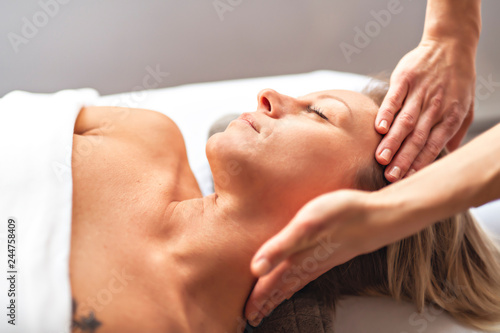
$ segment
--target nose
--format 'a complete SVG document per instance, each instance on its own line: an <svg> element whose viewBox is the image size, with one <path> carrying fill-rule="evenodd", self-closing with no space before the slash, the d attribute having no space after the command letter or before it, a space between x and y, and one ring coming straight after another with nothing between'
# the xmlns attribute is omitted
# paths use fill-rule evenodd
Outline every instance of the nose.
<svg viewBox="0 0 500 333"><path fill-rule="evenodd" d="M257 110L262 112L274 118L278 118L282 116L285 112L286 107L290 102L291 97L286 96L279 93L272 89L264 89L259 92L257 97L258 101L258 106Z"/></svg>

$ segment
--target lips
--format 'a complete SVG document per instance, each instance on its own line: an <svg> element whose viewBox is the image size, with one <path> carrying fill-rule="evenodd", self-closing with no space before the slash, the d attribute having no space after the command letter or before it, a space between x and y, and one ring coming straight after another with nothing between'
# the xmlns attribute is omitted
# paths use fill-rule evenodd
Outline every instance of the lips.
<svg viewBox="0 0 500 333"><path fill-rule="evenodd" d="M241 120L246 122L251 125L253 129L259 133L260 133L258 129L257 130L257 125L253 117L248 113L244 113L238 118Z"/></svg>

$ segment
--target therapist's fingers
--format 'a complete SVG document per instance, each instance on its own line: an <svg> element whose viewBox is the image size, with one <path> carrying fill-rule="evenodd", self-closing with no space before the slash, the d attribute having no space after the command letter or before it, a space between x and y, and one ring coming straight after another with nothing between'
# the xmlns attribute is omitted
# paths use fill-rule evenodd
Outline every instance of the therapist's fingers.
<svg viewBox="0 0 500 333"><path fill-rule="evenodd" d="M381 134L386 134L391 126L393 122L395 116L400 110L407 95L409 89L409 85L406 76L395 75L391 80L391 84L378 112L375 122L375 127L377 131Z"/></svg>
<svg viewBox="0 0 500 333"><path fill-rule="evenodd" d="M311 236L317 236L318 227L322 224L312 222L309 220L303 220L301 210L284 229L261 246L253 258L251 264L251 271L256 276L262 276L268 273L282 261L294 254L302 251L311 245L312 241Z"/></svg>
<svg viewBox="0 0 500 333"><path fill-rule="evenodd" d="M430 134L428 139L424 147L420 153L416 158L411 168L411 169L415 170L419 170L424 167L433 162L445 146L449 138L454 134L453 131L456 131L454 124L446 121L442 121L434 127Z"/></svg>
<svg viewBox="0 0 500 333"><path fill-rule="evenodd" d="M426 103L414 129L404 140L403 143L392 160L390 164L386 167L385 174L386 179L392 182L404 177L414 162L417 157L425 146L430 133L434 125L439 122L441 107L442 91L439 91Z"/></svg>
<svg viewBox="0 0 500 333"><path fill-rule="evenodd" d="M310 201L302 207L287 225L277 234L264 243L258 250L252 259L251 264L251 270L254 275L258 277L265 275L284 260L295 254L303 251L308 248L314 247L321 244L322 240L329 239L329 248L335 245L334 241L330 241L332 236L339 237L340 235L338 227L344 225L340 222L348 217L344 215L347 211L349 218L355 219L359 211L354 208L362 207L367 203L363 201L365 193L360 191L348 190L342 190L324 194L317 197Z"/></svg>
<svg viewBox="0 0 500 333"><path fill-rule="evenodd" d="M288 299L310 282L314 280L331 268L331 263L315 258L314 249L308 249L304 251L296 254L281 263L271 272L267 275L260 278L254 287L245 307L245 315L252 326L257 326L263 318L267 316L281 303L286 299ZM321 255L326 255L322 252Z"/></svg>
<svg viewBox="0 0 500 333"><path fill-rule="evenodd" d="M402 109L394 121L394 122L389 131L381 141L376 152L376 158L379 163L383 165L388 165L391 161L405 139L414 129L416 125L420 115L422 104L422 97L417 93L413 93L406 100Z"/></svg>

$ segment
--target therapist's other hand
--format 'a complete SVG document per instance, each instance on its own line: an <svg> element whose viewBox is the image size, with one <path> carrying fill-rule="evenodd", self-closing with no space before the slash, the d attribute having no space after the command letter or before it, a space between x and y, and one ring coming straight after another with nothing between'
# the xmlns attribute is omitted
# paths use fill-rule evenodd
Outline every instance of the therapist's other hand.
<svg viewBox="0 0 500 333"><path fill-rule="evenodd" d="M293 294L318 277L332 268L349 260L358 255L371 252L385 245L386 238L378 223L371 222L377 207L369 201L371 193L354 190L340 190L322 195L310 201L299 211L285 228L261 246L253 258L251 264L252 273L259 278L246 304L245 314L250 324L255 326L277 306L284 300L290 298Z"/></svg>
<svg viewBox="0 0 500 333"><path fill-rule="evenodd" d="M458 40L449 39L444 41L440 40L430 40L422 41L419 46L404 56L391 75L389 90L381 106L375 121L375 128L381 134L386 134L376 150L376 158L379 163L387 166L385 174L387 180L394 182L422 168L432 162L444 147L453 150L458 147L472 121L474 108L475 78L475 47L465 45Z"/></svg>

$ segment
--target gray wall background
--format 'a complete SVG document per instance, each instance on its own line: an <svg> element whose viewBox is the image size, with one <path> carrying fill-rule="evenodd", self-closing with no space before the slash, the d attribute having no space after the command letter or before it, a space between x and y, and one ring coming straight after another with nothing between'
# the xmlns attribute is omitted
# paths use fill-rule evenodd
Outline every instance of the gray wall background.
<svg viewBox="0 0 500 333"><path fill-rule="evenodd" d="M343 42L354 45L355 27L362 29L374 18L371 12L386 9L392 0L329 1L311 0L211 0L207 1L195 0L56 0L24 1L0 0L0 97L15 88L36 92L51 92L68 88L93 87L103 94L131 91L141 85L148 68L157 68L170 74L161 80L159 87L166 87L189 83L304 72L320 69L327 69L369 74L392 70L403 55L417 45L422 33L426 1L400 0L401 12L391 16L389 23L370 39L370 43L348 61L339 46ZM482 0L483 30L478 50L477 65L477 77L496 82L477 99L475 130L479 131L500 121L500 69L497 63L500 53L498 38L500 31L500 0ZM222 6L223 13L216 11L215 4Z"/></svg>

